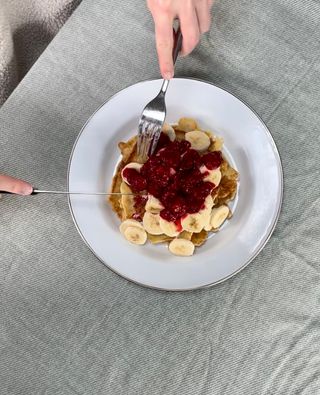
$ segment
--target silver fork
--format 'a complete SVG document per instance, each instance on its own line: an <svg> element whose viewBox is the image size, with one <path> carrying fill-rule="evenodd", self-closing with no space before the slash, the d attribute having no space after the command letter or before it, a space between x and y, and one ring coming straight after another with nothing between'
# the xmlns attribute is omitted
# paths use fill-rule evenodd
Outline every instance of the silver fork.
<svg viewBox="0 0 320 395"><path fill-rule="evenodd" d="M143 111L139 121L138 132L138 137L137 152L139 157L144 161L146 160L148 156L153 154L158 142L166 115L165 95L170 81L168 80L163 80L163 82L159 94L151 101L146 106ZM177 30L174 34L173 63L175 63L182 46L182 34L179 26Z"/></svg>

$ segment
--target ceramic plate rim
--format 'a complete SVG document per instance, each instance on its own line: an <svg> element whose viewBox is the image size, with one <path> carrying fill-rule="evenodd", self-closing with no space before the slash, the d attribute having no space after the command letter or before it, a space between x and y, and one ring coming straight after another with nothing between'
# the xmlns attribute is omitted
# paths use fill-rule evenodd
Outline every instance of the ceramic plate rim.
<svg viewBox="0 0 320 395"><path fill-rule="evenodd" d="M273 146L280 173L279 177L280 191L279 202L276 215L272 226L268 234L259 247L254 255L249 258L242 266L232 273L214 282L194 287L173 289L153 286L131 279L120 273L112 267L93 250L80 229L78 224L72 207L70 195L68 195L68 204L72 219L79 234L83 241L96 258L106 267L119 276L130 282L149 289L171 292L180 292L193 291L208 288L226 281L242 271L256 258L266 245L270 239L275 229L279 219L283 202L284 188L284 176L281 156L271 133L269 129L259 114L249 105L245 101L229 91L229 90L211 82L196 78L187 77L175 77L175 79L184 80L191 80L213 86L229 94L244 104L257 118L261 123L270 141ZM122 92L131 87L141 85L147 82L153 82L160 81L160 79L148 79L126 86L111 96L94 111L84 124L78 134L71 151L68 164L67 175L67 190L69 191L70 170L73 157L77 144L84 130L91 120L100 109L115 97L121 94Z"/></svg>

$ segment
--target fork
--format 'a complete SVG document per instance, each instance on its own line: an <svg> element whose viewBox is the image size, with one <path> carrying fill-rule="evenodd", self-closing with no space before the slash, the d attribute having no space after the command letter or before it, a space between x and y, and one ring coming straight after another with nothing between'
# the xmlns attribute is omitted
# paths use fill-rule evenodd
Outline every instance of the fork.
<svg viewBox="0 0 320 395"><path fill-rule="evenodd" d="M161 132L161 131L166 115L165 95L170 81L164 79L159 94L154 99L147 104L143 111L139 121L137 151L139 157L144 161L146 160L148 156L153 154L157 145ZM173 63L174 65L182 46L182 34L179 26L176 32L174 31Z"/></svg>

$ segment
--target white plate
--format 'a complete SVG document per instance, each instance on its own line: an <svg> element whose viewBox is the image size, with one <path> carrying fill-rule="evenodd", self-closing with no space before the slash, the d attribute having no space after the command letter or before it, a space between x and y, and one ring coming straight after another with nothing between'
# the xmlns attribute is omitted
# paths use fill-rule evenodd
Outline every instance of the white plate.
<svg viewBox="0 0 320 395"><path fill-rule="evenodd" d="M171 255L165 245L154 246L150 244L141 247L129 244L119 233L119 221L103 197L71 195L69 199L69 204L74 221L83 239L95 255L108 267L125 278L145 286L168 290L188 290L216 284L239 272L260 252L271 235L276 224L281 206L283 190L283 177L281 163L277 149L270 133L265 125L253 111L241 101L226 91L211 84L200 81L187 79L174 79L170 84L166 97L167 111L167 122L175 122L182 116L192 117L198 120L201 126L223 137L225 142L225 154L240 174L239 188L237 198L233 205L234 217L224 225L221 231L209 239L201 248L197 248L194 257L182 258ZM127 139L136 133L138 121L143 107L159 92L161 80L153 80L139 83L122 90L96 111L83 128L74 145L69 164L68 185L70 191L105 191L109 190L116 163L119 159L118 142Z"/></svg>

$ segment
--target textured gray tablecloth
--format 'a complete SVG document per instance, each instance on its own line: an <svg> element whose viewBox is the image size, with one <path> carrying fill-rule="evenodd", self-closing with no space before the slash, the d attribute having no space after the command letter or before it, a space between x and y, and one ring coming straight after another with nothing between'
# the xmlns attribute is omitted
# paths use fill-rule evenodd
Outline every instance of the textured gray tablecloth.
<svg viewBox="0 0 320 395"><path fill-rule="evenodd" d="M261 254L240 274L224 283L209 289L184 293L168 293L146 289L130 283L105 268L84 245L73 224L65 198L50 196L25 198L7 197L0 202L0 238L1 242L0 273L0 393L18 395L124 394L241 395L320 394L320 335L319 276L320 206L319 189L320 95L320 2L310 0L277 0L243 1L221 0L215 7L213 29L193 55L178 62L177 75L203 78L220 84L245 100L260 113L272 132L282 157L285 176L285 192L283 209L275 233ZM40 187L65 188L68 160L73 143L83 123L98 106L119 89L143 79L158 77L158 69L153 41L153 24L142 0L119 1L115 0L84 0L80 6L0 111L0 171L25 178Z"/></svg>

